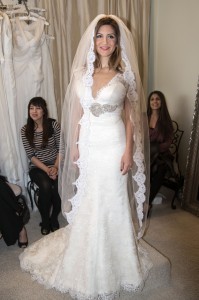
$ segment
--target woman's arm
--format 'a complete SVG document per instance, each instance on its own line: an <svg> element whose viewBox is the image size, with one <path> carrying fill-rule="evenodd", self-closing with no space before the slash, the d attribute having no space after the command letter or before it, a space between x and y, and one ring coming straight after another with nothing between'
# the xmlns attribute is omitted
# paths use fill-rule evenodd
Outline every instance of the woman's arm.
<svg viewBox="0 0 199 300"><path fill-rule="evenodd" d="M166 137L168 138L163 141L165 142L159 143L159 151L162 152L167 152L165 151L169 150L170 146L172 142L173 137L172 136L168 137Z"/></svg>
<svg viewBox="0 0 199 300"><path fill-rule="evenodd" d="M72 152L72 161L75 163L79 158L79 148L78 144L79 138L80 129L80 125L78 123L77 127L77 131L76 129L74 144Z"/></svg>
<svg viewBox="0 0 199 300"><path fill-rule="evenodd" d="M173 132L172 132L166 137L162 134L159 133L157 126L153 129L150 129L150 142L153 146L152 150L155 150L154 146L155 146L156 143L157 151L159 153L160 153L168 151L172 142L173 138ZM153 151L154 154L155 151Z"/></svg>
<svg viewBox="0 0 199 300"><path fill-rule="evenodd" d="M26 126L23 126L21 130L21 135L22 141L26 154L28 158L28 159L32 160L31 159L34 155L34 150L30 145L28 139L27 139L25 134Z"/></svg>
<svg viewBox="0 0 199 300"><path fill-rule="evenodd" d="M59 164L59 160L60 156L61 155L57 154L57 157L55 161L54 165L49 168L49 177L54 180L57 178L58 174Z"/></svg>
<svg viewBox="0 0 199 300"><path fill-rule="evenodd" d="M58 171L59 165L59 155L58 153L55 161L54 165L55 169L56 167Z"/></svg>
<svg viewBox="0 0 199 300"><path fill-rule="evenodd" d="M38 159L37 157L33 156L31 159L31 161L36 167L41 169L42 170L47 173L48 176L50 173L50 167L47 166Z"/></svg>
<svg viewBox="0 0 199 300"><path fill-rule="evenodd" d="M132 158L133 146L133 127L132 123L130 119L130 104L128 100L129 99L126 99L124 105L125 120L126 138L126 144L125 151L122 157L121 162L121 171L124 176L132 167L133 162Z"/></svg>

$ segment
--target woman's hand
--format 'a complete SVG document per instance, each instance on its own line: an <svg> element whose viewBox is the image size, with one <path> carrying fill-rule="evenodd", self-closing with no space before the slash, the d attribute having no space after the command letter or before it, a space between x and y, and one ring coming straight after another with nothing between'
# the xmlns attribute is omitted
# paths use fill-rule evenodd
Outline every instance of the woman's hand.
<svg viewBox="0 0 199 300"><path fill-rule="evenodd" d="M121 161L121 165L120 169L122 173L122 175L124 175L128 173L128 172L132 167L132 155L131 151L125 151L122 157Z"/></svg>
<svg viewBox="0 0 199 300"><path fill-rule="evenodd" d="M48 166L41 162L38 158L34 157L33 156L31 160L34 165L38 168L39 168L45 172L51 179L55 180L57 178L58 174L58 167L55 166L58 165L59 161L59 156L57 156L57 158L55 162L55 165L51 167Z"/></svg>
<svg viewBox="0 0 199 300"><path fill-rule="evenodd" d="M125 151L122 157L121 161L121 165L120 167L122 174L123 175L127 174L130 169L132 168L133 162L132 154L133 150L133 126L131 121L130 114L131 109L129 100L126 97L124 104L125 123L126 137L126 144Z"/></svg>
<svg viewBox="0 0 199 300"><path fill-rule="evenodd" d="M49 167L49 171L48 175L51 179L55 180L57 178L58 174L58 168L55 166L51 166L53 167Z"/></svg>
<svg viewBox="0 0 199 300"><path fill-rule="evenodd" d="M75 163L79 158L79 152L78 145L76 145L76 148L75 146L72 154L72 161Z"/></svg>

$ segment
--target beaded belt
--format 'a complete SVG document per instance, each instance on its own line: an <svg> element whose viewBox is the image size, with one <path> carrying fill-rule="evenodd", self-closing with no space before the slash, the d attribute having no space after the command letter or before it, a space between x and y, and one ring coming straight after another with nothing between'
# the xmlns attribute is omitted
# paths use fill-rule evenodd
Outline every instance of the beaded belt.
<svg viewBox="0 0 199 300"><path fill-rule="evenodd" d="M106 104L102 105L98 103L94 103L89 107L91 108L89 108L91 112L94 116L98 117L102 114L106 113L107 112L112 112L116 110L118 106L119 105L112 105Z"/></svg>

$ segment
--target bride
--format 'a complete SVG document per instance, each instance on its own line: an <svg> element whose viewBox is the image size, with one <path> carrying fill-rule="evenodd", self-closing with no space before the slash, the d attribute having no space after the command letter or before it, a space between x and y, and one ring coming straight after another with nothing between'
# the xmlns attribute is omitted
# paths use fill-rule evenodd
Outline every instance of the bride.
<svg viewBox="0 0 199 300"><path fill-rule="evenodd" d="M132 292L141 290L152 265L146 251L141 245L139 241L144 232L147 212L148 184L148 140L147 119L132 35L122 21L116 16L99 15L91 23L84 34L79 44L71 71L71 78L67 91L63 108L60 156L59 180L62 203L62 211L67 220L69 225L54 232L31 245L20 256L21 268L31 273L32 277L49 288L54 288L62 292L69 292L73 298L82 299L112 299L118 295L121 290Z"/></svg>

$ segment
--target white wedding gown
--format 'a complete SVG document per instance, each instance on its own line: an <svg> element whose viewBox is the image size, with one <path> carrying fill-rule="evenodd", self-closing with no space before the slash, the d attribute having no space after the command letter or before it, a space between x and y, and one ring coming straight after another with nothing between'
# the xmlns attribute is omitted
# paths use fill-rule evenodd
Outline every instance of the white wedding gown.
<svg viewBox="0 0 199 300"><path fill-rule="evenodd" d="M140 290L143 286L152 264L146 252L137 241L132 221L127 190L127 175L121 175L120 162L125 146L125 129L121 116L126 90L125 84L122 75L116 75L104 88L100 90L94 99L90 109L90 118L89 136L87 132L88 128L82 117L79 143L80 155L88 152L87 163L87 176L81 180L86 180L83 198L79 197L80 203L74 207L69 217L73 218L72 224L60 229L36 242L25 250L20 256L21 268L30 272L35 279L49 288L54 288L62 292L69 292L72 297L79 299L113 299L122 289L132 292Z"/></svg>

